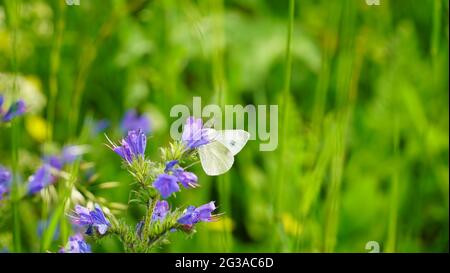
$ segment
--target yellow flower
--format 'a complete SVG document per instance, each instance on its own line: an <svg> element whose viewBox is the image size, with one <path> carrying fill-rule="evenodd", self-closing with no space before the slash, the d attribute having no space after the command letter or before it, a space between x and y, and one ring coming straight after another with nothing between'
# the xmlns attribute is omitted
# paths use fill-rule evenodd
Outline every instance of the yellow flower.
<svg viewBox="0 0 450 273"><path fill-rule="evenodd" d="M282 216L282 222L284 229L286 233L292 236L295 236L300 235L303 229L303 226L294 219L291 214L287 213L283 213Z"/></svg>
<svg viewBox="0 0 450 273"><path fill-rule="evenodd" d="M43 142L47 139L47 135L48 125L46 121L46 120L39 116L35 115L27 115L25 119L25 126L27 131L32 138L39 142Z"/></svg>

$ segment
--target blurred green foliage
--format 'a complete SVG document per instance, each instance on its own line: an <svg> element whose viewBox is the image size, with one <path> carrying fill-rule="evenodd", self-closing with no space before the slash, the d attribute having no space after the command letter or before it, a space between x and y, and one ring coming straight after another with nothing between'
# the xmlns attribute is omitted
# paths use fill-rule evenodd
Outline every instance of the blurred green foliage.
<svg viewBox="0 0 450 273"><path fill-rule="evenodd" d="M448 28L448 1L381 0L381 6L369 6L362 0L329 1L297 0L291 44L292 74L289 92L286 130L279 132L286 148L282 158L279 151L260 153L258 141L251 141L237 157L237 163L223 181L207 177L198 165L193 168L202 186L199 190L184 191L176 197L179 204L202 204L215 199L224 215L221 222L199 225L197 234L191 239L180 233L172 234L172 243L159 251L166 252L203 252L207 251L256 252L364 252L367 241L378 241L383 252L448 252L449 195ZM103 145L106 141L103 135L87 134L90 119L110 119L113 125L107 132L111 139L120 139L119 123L126 109L135 108L152 116L153 129L147 151L151 158L159 157L158 148L169 143L170 109L175 104L192 105L192 96L201 96L204 104L217 102L219 93L226 104L281 104L286 70L285 59L289 1L236 0L222 1L81 0L80 6L69 6L62 0L41 1L1 0L0 5L0 92L9 100L21 97L31 106L28 114L14 125L0 127L0 165L13 166L12 149L18 153L17 180L23 185L38 166L42 155L53 152L66 143L89 144L91 149L81 163L75 179L97 197L112 202L127 204L132 180L120 164L119 158ZM13 235L13 217L9 206L0 204L0 245L12 250L13 237L20 238L21 251L39 251L41 246L37 231L38 220L56 211L58 199L48 193L19 202L20 234ZM129 203L129 210L116 212L134 225L140 217L143 210ZM112 239L94 247L95 251L118 252L122 250L118 242ZM52 243L51 252L64 244L70 232L63 220L59 237ZM95 166L96 180L88 184L82 170ZM100 182L119 181L117 188L101 189ZM276 172L282 163L283 174ZM13 88L14 74L18 77Z"/></svg>

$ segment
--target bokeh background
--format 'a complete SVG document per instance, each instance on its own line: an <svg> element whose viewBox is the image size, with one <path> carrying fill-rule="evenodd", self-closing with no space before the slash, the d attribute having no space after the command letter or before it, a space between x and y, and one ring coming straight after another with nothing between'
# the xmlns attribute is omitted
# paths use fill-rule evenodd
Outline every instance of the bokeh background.
<svg viewBox="0 0 450 273"><path fill-rule="evenodd" d="M198 225L198 231L191 239L179 232L171 235L171 244L157 250L163 252L368 252L366 242L377 241L382 252L448 252L449 203L448 0L380 0L380 6L368 6L364 0L325 1L307 0L285 1L241 0L158 0L81 0L79 6L66 4L65 0L0 0L0 91L8 102L22 97L28 105L28 114L12 123L0 125L0 164L14 169L17 183L25 187L29 176L37 169L44 155L56 153L66 144L88 145L90 149L81 162L65 169L81 194L73 197L64 212L59 209L62 197L58 194L68 185L63 179L38 195L0 204L0 249L19 252L57 251L71 233L66 216L76 201L96 200L109 207L111 212L134 225L143 213L143 209L128 202L132 179L120 165L120 159L106 147L104 134L93 129L97 121L108 120L110 125L105 131L112 140L121 139L120 121L128 109L136 109L151 119L152 127L147 149L148 156L156 160L159 156L159 147L169 144L170 110L174 104L192 105L192 96L201 96L203 103L250 104L278 104L280 108L279 148L272 152L259 152L259 141L251 141L237 157L233 169L220 179L207 177L198 165L193 168L201 184L201 189L180 192L171 204L202 204L215 199L223 216L220 222ZM48 249L42 249L42 233L50 226L45 222L57 213L63 215L52 228L57 231ZM122 248L116 239L109 239L93 246L97 252L121 252ZM292 18L292 38L288 41L288 28Z"/></svg>

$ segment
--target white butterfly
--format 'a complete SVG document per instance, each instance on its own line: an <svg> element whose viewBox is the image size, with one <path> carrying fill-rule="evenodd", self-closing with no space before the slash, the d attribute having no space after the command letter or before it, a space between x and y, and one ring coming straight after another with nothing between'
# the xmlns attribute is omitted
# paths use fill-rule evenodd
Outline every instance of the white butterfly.
<svg viewBox="0 0 450 273"><path fill-rule="evenodd" d="M207 175L214 176L220 175L228 171L232 166L234 162L234 156L241 151L249 139L250 135L249 133L243 130L223 130L219 131L212 129L208 129L208 136L212 141L209 143L199 147L198 151L201 163L202 166Z"/></svg>

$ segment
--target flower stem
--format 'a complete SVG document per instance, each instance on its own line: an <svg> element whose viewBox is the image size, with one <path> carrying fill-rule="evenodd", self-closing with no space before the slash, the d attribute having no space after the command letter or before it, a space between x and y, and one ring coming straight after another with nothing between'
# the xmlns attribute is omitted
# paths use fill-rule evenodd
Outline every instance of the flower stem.
<svg viewBox="0 0 450 273"><path fill-rule="evenodd" d="M144 238L151 238L150 229L151 221L153 212L157 203L159 199L159 196L158 196L154 198L149 200L149 202L147 212L144 220L143 237Z"/></svg>
<svg viewBox="0 0 450 273"><path fill-rule="evenodd" d="M281 202L283 201L282 190L284 187L284 182L285 180L284 175L285 171L284 170L286 154L287 127L288 107L290 96L291 79L292 69L292 55L291 51L292 45L292 36L294 24L295 6L295 0L289 0L289 9L288 11L289 15L287 27L285 66L284 84L282 97L281 114L282 122L280 127L281 129L281 137L279 145L280 149L278 160L277 174L276 176L278 181L275 194L274 192L274 222L277 227L280 224L278 216L282 214ZM279 236L274 236L274 242L276 245L282 234ZM275 228L281 232L283 232L283 228Z"/></svg>
<svg viewBox="0 0 450 273"><path fill-rule="evenodd" d="M56 98L58 91L58 79L57 75L60 65L60 53L63 36L63 32L65 23L64 18L65 4L63 1L59 1L57 6L59 11L59 14L55 29L56 34L54 37L53 45L50 57L50 66L49 89L49 101L47 109L48 124L47 133L48 140L51 141L53 138L54 123L55 119L56 105Z"/></svg>
<svg viewBox="0 0 450 273"><path fill-rule="evenodd" d="M11 208L13 216L13 248L14 252L21 252L20 213L19 204L20 206L19 188L20 182L18 172L18 166L19 158L18 151L19 145L18 140L20 135L20 128L17 123L17 121L13 121L11 126L12 158L12 165L13 177L11 193ZM6 6L8 14L11 31L11 46L12 50L11 59L11 65L13 73L12 93L14 100L18 92L17 87L18 59L17 54L17 39L20 14L20 0L11 0L6 2Z"/></svg>

